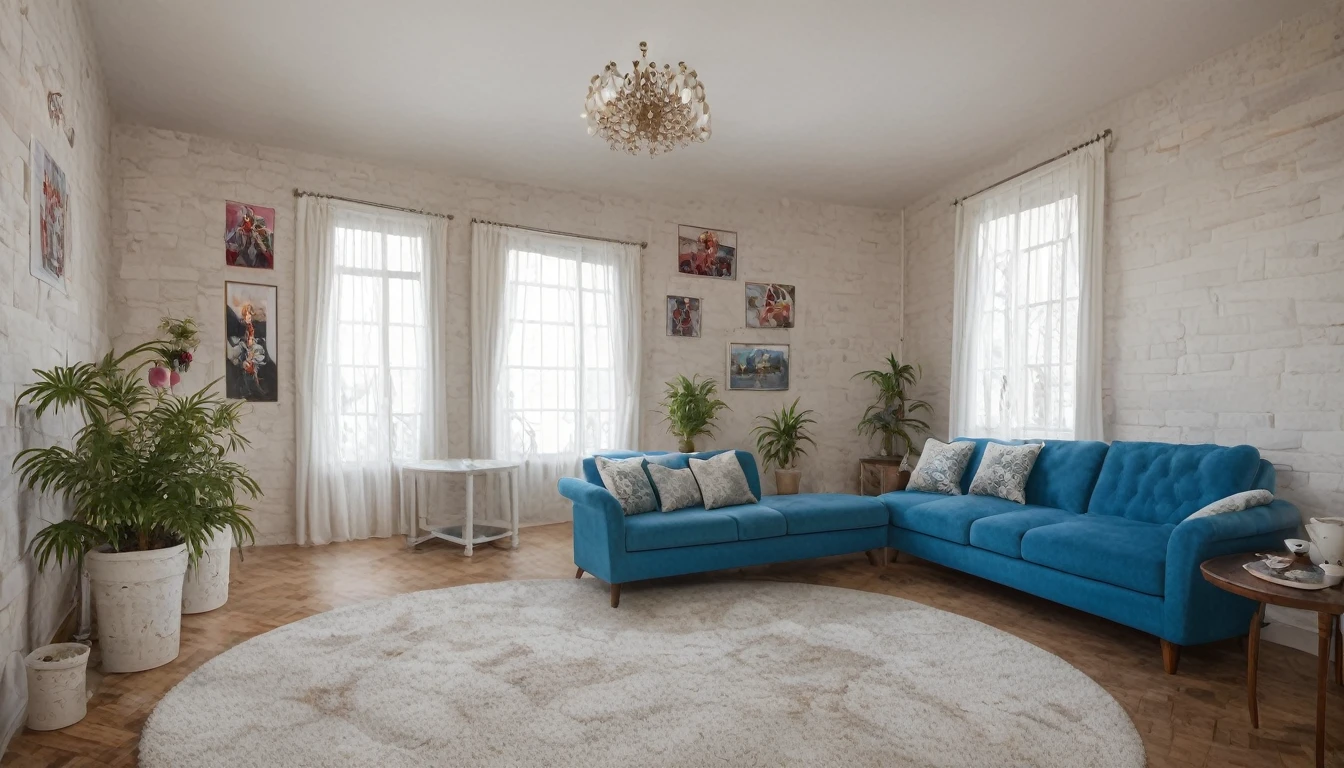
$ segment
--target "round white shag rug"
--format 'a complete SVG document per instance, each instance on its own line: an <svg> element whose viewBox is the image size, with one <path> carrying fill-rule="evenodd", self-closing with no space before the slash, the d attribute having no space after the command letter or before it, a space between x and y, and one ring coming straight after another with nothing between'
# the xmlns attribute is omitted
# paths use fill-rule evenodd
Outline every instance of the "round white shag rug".
<svg viewBox="0 0 1344 768"><path fill-rule="evenodd" d="M891 596L838 588L774 582L739 582L628 588L619 610L609 608L606 584L588 579L490 583L415 593L330 611L255 637L208 662L169 692L148 720L139 749L142 768L517 766L619 767L646 766L954 766L1143 767L1145 759L1140 737L1119 704L1091 679L1049 652L978 622Z"/></svg>

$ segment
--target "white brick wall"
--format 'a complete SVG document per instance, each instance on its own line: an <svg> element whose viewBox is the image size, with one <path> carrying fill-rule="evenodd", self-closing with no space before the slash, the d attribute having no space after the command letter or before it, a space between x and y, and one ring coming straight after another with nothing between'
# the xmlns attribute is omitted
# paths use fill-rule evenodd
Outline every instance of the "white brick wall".
<svg viewBox="0 0 1344 768"><path fill-rule="evenodd" d="M295 204L291 191L296 187L450 213L450 266L452 379L444 384L455 395L448 415L455 455L467 453L470 401L468 317L470 217L649 242L643 261L644 448L675 449L655 410L665 381L679 373L711 375L724 384L728 340L791 343L793 368L792 388L786 393L724 393L732 411L722 414L718 440L701 442L700 447L750 447L750 419L795 397L818 412L818 449L804 463L807 489L848 491L856 486L857 459L871 449L853 433L869 392L848 379L897 348L899 333L899 214L791 201L653 201L572 193L484 181L140 127L117 126L114 142L118 175L114 204L115 250L122 255L116 344L124 346L150 333L162 314L192 314L203 322L203 345L186 383L198 385L222 374L222 290L226 279L279 284L281 389L279 404L253 404L249 424L257 445L245 460L267 493L254 514L264 543L293 541L294 445L293 313ZM273 207L277 210L277 269L273 272L225 268L222 247L226 198ZM678 275L675 265L677 223L733 229L739 233L739 280L727 281ZM747 279L786 282L799 287L798 328L752 332L744 327L744 283ZM667 294L699 296L705 301L702 339L667 338L663 305Z"/></svg>
<svg viewBox="0 0 1344 768"><path fill-rule="evenodd" d="M41 521L61 518L62 507L20 490L9 468L18 450L64 439L78 424L52 415L37 423L27 409L16 414L13 404L19 391L33 379L31 369L89 358L106 350L109 289L113 273L109 205L111 116L84 8L71 0L45 0L39 3L0 0L0 451L0 664L7 675L0 679L0 752L7 735L5 729L20 705L10 675L23 676L20 653L47 641L69 606L70 569L39 574L25 550ZM29 275L29 142L34 134L65 171L71 190L70 296L66 297ZM50 121L39 67L55 68L63 76L66 113L77 129L73 149Z"/></svg>
<svg viewBox="0 0 1344 768"><path fill-rule="evenodd" d="M924 198L907 209L906 356L925 365L941 433L945 433L952 325L953 223L951 200L1019 170L1110 127L1116 133L1108 162L1108 204L1105 233L1105 407L1108 438L1185 442L1250 443L1278 466L1280 491L1311 516L1344 512L1344 239L1344 5L1335 1L1316 13L1285 24L1192 69L1038 138L1019 151Z"/></svg>

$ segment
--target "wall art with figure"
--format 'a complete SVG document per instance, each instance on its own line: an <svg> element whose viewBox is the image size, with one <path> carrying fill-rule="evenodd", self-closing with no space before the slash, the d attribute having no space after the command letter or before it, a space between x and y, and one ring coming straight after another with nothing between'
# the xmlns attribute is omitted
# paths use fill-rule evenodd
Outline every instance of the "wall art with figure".
<svg viewBox="0 0 1344 768"><path fill-rule="evenodd" d="M695 297L667 296L667 336L673 336L691 338L698 338L701 334L701 300Z"/></svg>
<svg viewBox="0 0 1344 768"><path fill-rule="evenodd" d="M274 269L274 243L275 209L230 201L226 201L226 223L225 232L226 262L228 266L265 269Z"/></svg>
<svg viewBox="0 0 1344 768"><path fill-rule="evenodd" d="M707 229L684 225L678 225L678 272L686 274L736 280L737 248L737 233L723 230Z"/></svg>
<svg viewBox="0 0 1344 768"><path fill-rule="evenodd" d="M227 398L261 402L276 402L278 398L278 373L276 351L277 287L238 282L225 282L226 392Z"/></svg>
<svg viewBox="0 0 1344 768"><path fill-rule="evenodd" d="M30 274L63 293L67 292L66 284L70 249L70 192L65 174L34 136L31 140L31 187L32 192L30 220Z"/></svg>

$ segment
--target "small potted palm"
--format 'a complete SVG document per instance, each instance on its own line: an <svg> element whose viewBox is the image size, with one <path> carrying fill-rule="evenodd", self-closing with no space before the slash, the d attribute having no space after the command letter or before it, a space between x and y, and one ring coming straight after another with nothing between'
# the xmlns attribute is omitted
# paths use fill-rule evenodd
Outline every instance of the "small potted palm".
<svg viewBox="0 0 1344 768"><path fill-rule="evenodd" d="M801 472L796 465L798 457L806 455L803 443L815 445L807 427L816 422L811 417L813 410L798 411L798 398L790 406L780 408L778 412L757 417L760 422L752 431L757 437L757 450L767 468L775 466L776 492L782 495L799 493Z"/></svg>
<svg viewBox="0 0 1344 768"><path fill-rule="evenodd" d="M904 458L919 452L914 445L913 434L930 430L927 422L912 415L920 412L931 413L931 407L926 401L908 398L908 388L915 387L923 370L916 366L901 363L890 353L885 367L858 373L852 378L862 378L873 384L877 391L875 402L868 406L857 428L859 434L870 438L876 436L881 438L881 456L891 459L892 467L900 476L894 487L901 489L908 478L908 471L901 468Z"/></svg>
<svg viewBox="0 0 1344 768"><path fill-rule="evenodd" d="M239 495L259 496L259 485L229 455L246 447L249 441L240 431L242 401L227 401L209 386L189 395L175 396L168 387L193 334L181 335L187 326L175 325L164 338L142 344L121 355L110 352L100 360L36 371L39 380L20 394L18 404L32 406L37 418L48 412L75 411L84 422L69 444L23 450L13 462L21 483L31 489L60 496L69 504L70 518L51 523L36 533L32 545L39 569L69 561L85 566L93 591L104 672L121 673L154 668L174 659L179 649L184 575L219 531L228 531L237 542L251 541L255 533Z"/></svg>
<svg viewBox="0 0 1344 768"><path fill-rule="evenodd" d="M671 434L679 439L678 450L687 453L696 451L695 439L701 435L713 437L713 423L719 411L728 407L723 401L717 398L717 383L713 378L699 379L698 374L691 379L681 375L667 383L664 398L660 404L664 411L664 421L668 423Z"/></svg>

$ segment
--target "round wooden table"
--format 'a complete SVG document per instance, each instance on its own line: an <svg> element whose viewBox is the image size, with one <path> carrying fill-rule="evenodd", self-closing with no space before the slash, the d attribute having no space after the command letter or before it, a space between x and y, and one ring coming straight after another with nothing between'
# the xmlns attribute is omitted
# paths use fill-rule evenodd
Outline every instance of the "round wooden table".
<svg viewBox="0 0 1344 768"><path fill-rule="evenodd" d="M1315 740L1315 763L1318 768L1324 767L1325 740L1326 685L1329 675L1331 642L1340 626L1340 617L1344 612L1344 591L1337 587L1315 590L1305 590L1282 586L1254 577L1243 568L1244 564L1260 559L1253 553L1244 553L1215 558L1200 564L1203 577L1214 586L1258 602L1258 608L1251 620L1248 645L1247 676L1248 705L1252 727L1258 728L1258 709L1256 693L1260 632L1266 605L1275 605L1312 611L1318 614L1317 706ZM1344 683L1344 647L1337 645L1334 669L1336 684Z"/></svg>

